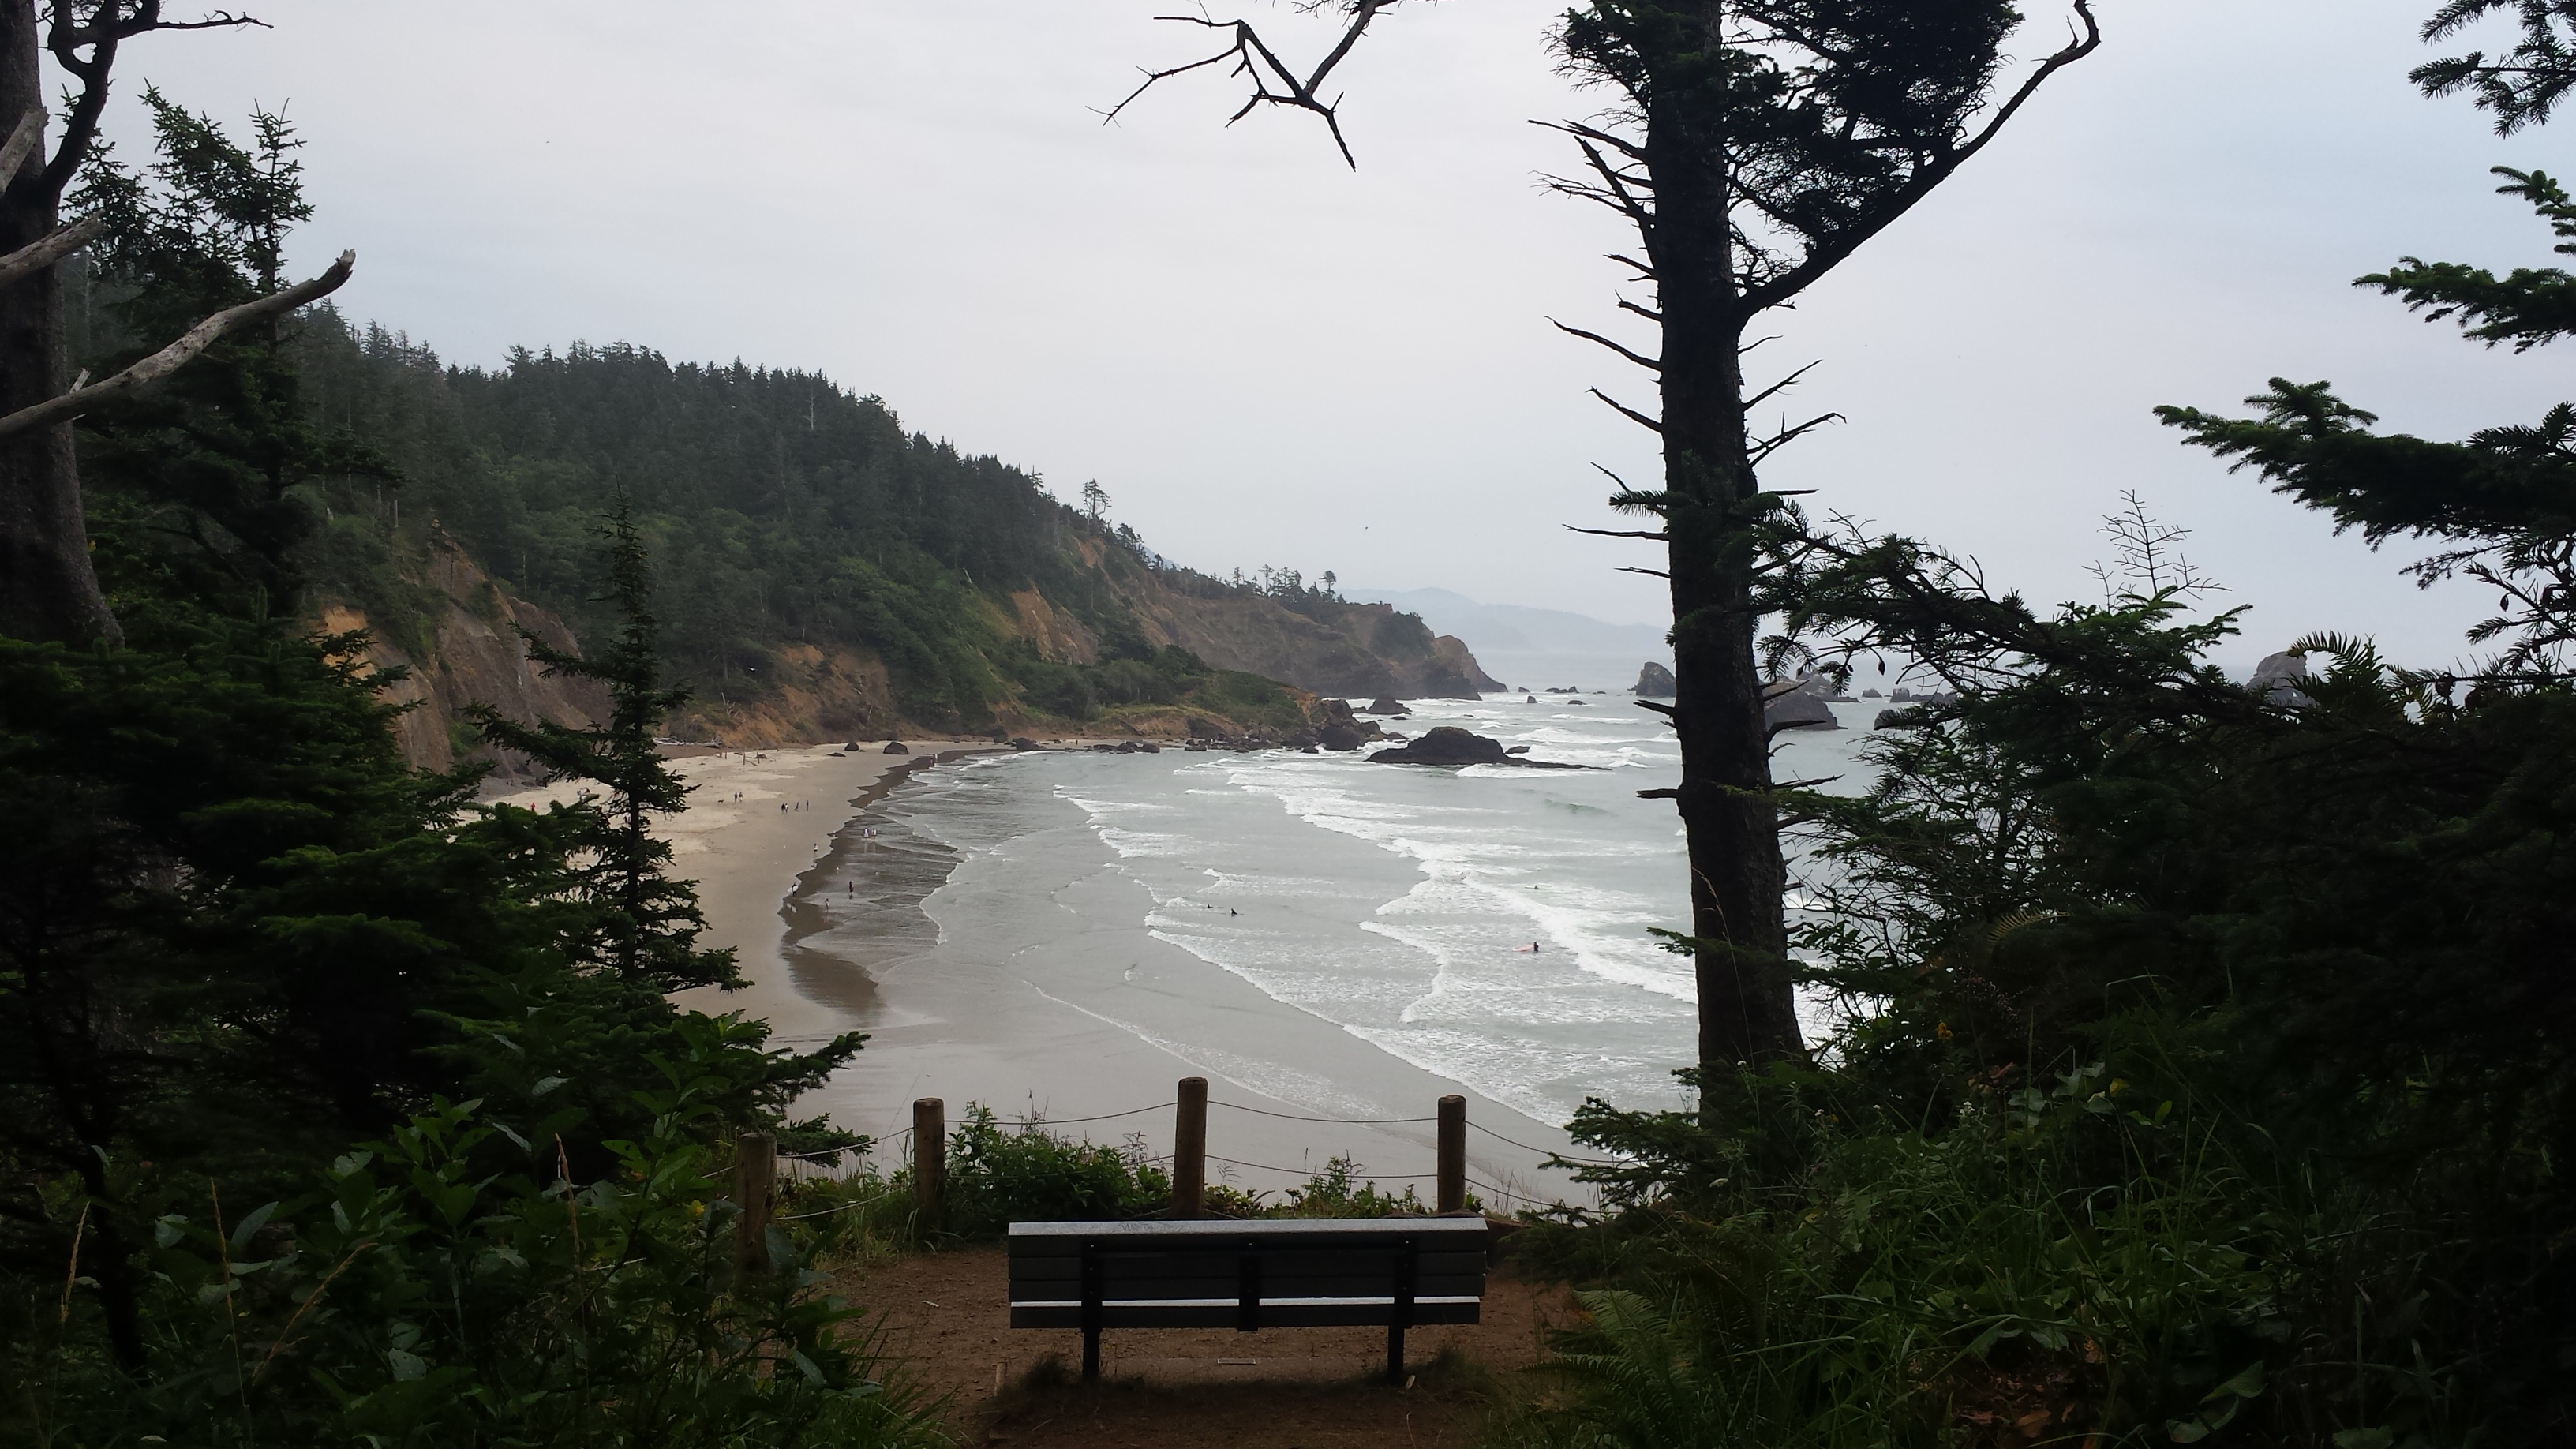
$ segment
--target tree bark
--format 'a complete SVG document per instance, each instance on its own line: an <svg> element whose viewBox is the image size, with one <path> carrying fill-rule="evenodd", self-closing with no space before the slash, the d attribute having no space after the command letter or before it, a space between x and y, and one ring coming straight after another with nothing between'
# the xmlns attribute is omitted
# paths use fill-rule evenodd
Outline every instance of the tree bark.
<svg viewBox="0 0 2576 1449"><path fill-rule="evenodd" d="M68 421L0 439L0 635L70 644L121 643L121 632L92 570L83 515L72 426ZM63 289L59 268L47 267L0 290L0 417L43 402L65 391L67 363ZM0 133L45 100L39 60L42 40L34 0L0 0ZM39 144L0 191L0 255L37 242L58 223L58 195L45 176L47 157Z"/></svg>
<svg viewBox="0 0 2576 1449"><path fill-rule="evenodd" d="M1648 244L1662 316L1661 396L1676 688L1673 717L1683 761L1677 801L1687 840L1703 1073L1805 1057L1786 949L1782 900L1785 878L1771 778L1751 594L1756 557L1747 502L1758 490L1747 436L1741 339L1750 316L1737 274L1730 224L1730 150L1722 116L1703 113L1707 88L1684 81L1660 88L1645 120L1647 167L1654 179L1656 207ZM1719 48L1717 5L1700 6L1706 48Z"/></svg>

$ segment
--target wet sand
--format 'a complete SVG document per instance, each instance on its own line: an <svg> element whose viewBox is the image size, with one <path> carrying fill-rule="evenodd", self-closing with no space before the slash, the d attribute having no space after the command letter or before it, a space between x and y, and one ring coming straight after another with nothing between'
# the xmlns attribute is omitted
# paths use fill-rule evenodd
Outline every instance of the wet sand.
<svg viewBox="0 0 2576 1449"><path fill-rule="evenodd" d="M695 881L707 926L701 945L734 950L747 987L730 993L707 989L679 993L673 1000L690 1009L714 1013L741 1012L771 1024L777 1045L807 1046L863 1026L869 1005L862 976L818 997L800 990L790 963L794 920L781 910L854 815L918 767L1002 747L942 740L907 740L908 755L889 755L875 742L852 754L831 745L685 754L673 758L673 770L693 787L688 809L659 823L660 834L672 844L674 873ZM584 786L568 782L493 797L528 809L574 797Z"/></svg>
<svg viewBox="0 0 2576 1449"><path fill-rule="evenodd" d="M1017 756L991 745L915 740L907 757L820 747L702 755L674 762L695 789L688 810L663 822L678 875L697 881L709 946L734 948L746 988L681 992L674 1001L707 1012L743 1012L771 1024L775 1046L810 1047L852 1030L872 1038L852 1064L799 1104L899 1151L916 1097L943 1097L952 1124L976 1101L1009 1120L1039 1115L1075 1134L1161 1156L1172 1149L1174 1086L1185 1075L1211 1079L1210 1180L1277 1193L1343 1155L1386 1189L1431 1195L1436 1099L1462 1089L1204 962L1148 931L1145 898L1075 812L986 850L960 850L908 827L884 797L913 772L947 762L951 771L1018 770L1062 755ZM1541 1165L1544 1153L1570 1147L1561 1130L1468 1091L1470 1178L1517 1195L1587 1197ZM562 785L502 797L529 806L575 793ZM1513 1200L1478 1191L1490 1208Z"/></svg>
<svg viewBox="0 0 2576 1449"><path fill-rule="evenodd" d="M1546 1153L1572 1148L1563 1132L1397 1056L1194 955L1150 927L1151 898L1056 787L1088 771L1155 768L1142 758L1043 754L969 763L912 786L859 816L834 852L805 877L790 912L803 928L788 957L799 989L849 1008L872 1038L857 1060L806 1100L844 1126L890 1140L904 1132L916 1097L941 1097L954 1123L972 1102L990 1106L1006 1121L1036 1116L1095 1142L1130 1143L1151 1158L1171 1151L1177 1081L1192 1075L1210 1079L1209 1180L1278 1193L1346 1156L1387 1191L1433 1192L1436 1100L1454 1092L1468 1100L1470 1180L1517 1195L1589 1197L1540 1165ZM1477 1191L1491 1207L1508 1203L1499 1192Z"/></svg>

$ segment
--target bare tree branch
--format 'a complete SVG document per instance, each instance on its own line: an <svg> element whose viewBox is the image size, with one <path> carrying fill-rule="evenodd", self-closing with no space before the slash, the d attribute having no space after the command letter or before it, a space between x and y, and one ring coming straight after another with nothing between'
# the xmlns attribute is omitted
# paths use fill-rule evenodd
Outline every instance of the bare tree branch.
<svg viewBox="0 0 2576 1449"><path fill-rule="evenodd" d="M49 267L88 243L106 230L106 223L98 217L89 217L66 225L0 259L0 287L5 287Z"/></svg>
<svg viewBox="0 0 2576 1449"><path fill-rule="evenodd" d="M1233 124L1264 104L1305 110L1322 117L1346 164L1356 170L1356 161L1338 122L1338 96L1329 104L1319 97L1320 87L1346 58L1378 15L1403 0L1340 0L1350 18L1337 44L1304 78L1297 75L1277 55L1247 20L1218 21L1205 16L1159 16L1155 19L1232 33L1232 44L1210 56L1178 66L1144 72L1146 78L1131 93L1101 115L1106 125L1157 83L1188 72L1232 61L1231 74L1248 78L1252 92L1227 123ZM1327 7L1323 0L1298 7L1310 13Z"/></svg>
<svg viewBox="0 0 2576 1449"><path fill-rule="evenodd" d="M0 437L67 422L109 400L153 384L185 365L218 339L248 321L296 309L333 292L348 280L354 268L354 251L346 251L321 275L291 288L212 314L170 345L99 383L76 389L0 418Z"/></svg>
<svg viewBox="0 0 2576 1449"><path fill-rule="evenodd" d="M1796 369L1785 377L1748 399L1743 406L1748 411L1771 397L1793 386L1803 377L1804 373L1821 364L1820 358Z"/></svg>
<svg viewBox="0 0 2576 1449"><path fill-rule="evenodd" d="M123 40L154 31L178 31L265 25L255 18L221 10L194 22L162 19L161 0L99 0L84 21L71 0L57 0L45 42L58 64L82 86L67 114L63 134L43 177L52 194L60 196L86 157L109 93L109 82L117 49ZM92 53L84 60L78 52L86 46Z"/></svg>
<svg viewBox="0 0 2576 1449"><path fill-rule="evenodd" d="M1748 462L1758 465L1779 449L1816 428L1828 423L1847 420L1839 412L1830 412L1793 427L1788 427L1752 446Z"/></svg>
<svg viewBox="0 0 2576 1449"><path fill-rule="evenodd" d="M1645 356L1599 334L1565 324L1550 317L1551 325L1568 334L1594 342L1618 354L1635 364L1660 374L1663 369L1660 361Z"/></svg>
<svg viewBox="0 0 2576 1449"><path fill-rule="evenodd" d="M1596 388L1589 390L1593 396L1634 422L1660 435L1664 431L1660 421L1618 402Z"/></svg>
<svg viewBox="0 0 2576 1449"><path fill-rule="evenodd" d="M27 158L41 142L47 114L42 108L30 108L17 122L5 143L0 143L0 187L4 187L12 181Z"/></svg>

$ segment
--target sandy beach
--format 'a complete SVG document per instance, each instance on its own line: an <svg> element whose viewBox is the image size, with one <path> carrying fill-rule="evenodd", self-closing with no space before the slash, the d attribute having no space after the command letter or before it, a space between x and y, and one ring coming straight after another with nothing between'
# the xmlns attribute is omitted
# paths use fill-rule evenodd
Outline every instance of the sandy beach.
<svg viewBox="0 0 2576 1449"><path fill-rule="evenodd" d="M1457 1091L1469 1098L1471 1179L1511 1193L1557 1198L1571 1185L1540 1166L1545 1153L1571 1147L1562 1130L1400 1058L1185 951L1148 926L1151 903L1071 807L986 849L952 850L892 824L878 803L914 771L946 764L937 780L1035 768L1153 768L1143 756L1068 755L1087 740L1016 758L997 745L910 740L904 757L824 746L675 758L674 767L695 789L688 810L663 822L679 874L697 882L711 946L734 948L746 988L686 992L674 999L696 1010L746 1013L770 1023L777 1046L807 1047L853 1029L871 1034L859 1058L799 1106L896 1144L916 1097L941 1096L953 1122L975 1101L1011 1120L1040 1115L1078 1135L1169 1152L1174 1086L1184 1076L1208 1076L1217 1108L1210 1123L1211 1179L1270 1191L1299 1183L1335 1156L1350 1157L1390 1190L1430 1190L1436 1099ZM571 785L500 797L524 806L572 796Z"/></svg>
<svg viewBox="0 0 2576 1449"><path fill-rule="evenodd" d="M862 1026L848 1010L800 995L790 980L785 954L790 925L781 908L857 812L915 768L1003 747L950 740L906 740L907 755L889 755L880 741L850 753L835 745L676 754L671 768L693 788L687 810L660 821L659 832L672 844L675 873L696 883L707 926L703 946L734 949L746 988L728 994L710 989L682 993L674 999L691 1009L717 1013L738 1011L768 1022L781 1045L804 1045ZM585 786L565 781L538 789L495 794L492 798L528 808L574 798Z"/></svg>

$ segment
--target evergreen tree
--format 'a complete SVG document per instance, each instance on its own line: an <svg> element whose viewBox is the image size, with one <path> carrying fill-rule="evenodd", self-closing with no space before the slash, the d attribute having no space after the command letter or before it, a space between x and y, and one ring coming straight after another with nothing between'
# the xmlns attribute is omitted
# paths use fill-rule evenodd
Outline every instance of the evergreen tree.
<svg viewBox="0 0 2576 1449"><path fill-rule="evenodd" d="M1663 345L1652 359L1596 337L1657 375L1663 404L1649 424L1662 438L1665 474L1658 488L1622 488L1612 503L1660 518L1673 606L1676 694L1666 711L1682 744L1682 780L1673 795L1687 830L1704 1071L1802 1055L1781 895L1785 887L1757 638L1765 526L1784 500L1759 483L1760 464L1832 414L1764 435L1752 423L1753 408L1797 379L1755 388L1744 371L1748 331L1763 315L1788 306L1980 152L2050 76L2092 52L2100 39L2087 6L2076 0L2081 32L1998 102L1991 94L2019 13L1998 0L1677 4L1651 0L1601 0L1569 14L1558 39L1568 69L1619 96L1621 125L1567 124L1591 171L1559 188L1608 207L1637 228Z"/></svg>
<svg viewBox="0 0 2576 1449"><path fill-rule="evenodd" d="M1549 181L1559 191L1606 206L1637 232L1639 255L1613 257L1655 286L1655 304L1620 303L1660 331L1652 356L1585 329L1565 328L1654 373L1662 398L1655 415L1602 398L1661 439L1665 469L1657 487L1621 486L1613 506L1658 516L1668 558L1678 693L1664 711L1680 738L1683 774L1678 788L1648 793L1676 800L1688 844L1692 929L1676 941L1696 957L1701 1063L1710 1070L1803 1056L1782 902L1785 881L1769 756L1756 600L1785 498L1762 487L1757 470L1776 451L1836 414L1762 435L1752 409L1796 382L1799 372L1763 388L1747 381L1748 330L1764 315L1788 306L1915 206L1985 147L2055 73L2094 52L2100 35L2086 0L2074 0L2075 34L2005 94L1994 93L2020 13L2004 0L1769 0L1725 5L1691 0L1594 0L1568 10L1554 40L1565 70L1616 97L1609 117L1557 126L1578 146L1589 172ZM1289 72L1247 22L1193 21L1231 33L1232 46L1199 65L1227 61L1254 81L1250 102L1314 111L1342 134L1320 87L1393 0L1338 0L1344 37L1310 76Z"/></svg>
<svg viewBox="0 0 2576 1449"><path fill-rule="evenodd" d="M2474 95L2478 106L2493 113L2499 135L2547 121L2558 104L2576 84L2576 5L2567 0L2448 0L2422 27L2426 41L2447 40L2496 15L2510 13L2520 25L2520 40L2504 54L2491 57L2481 50L2444 58L2419 66L2410 76L2431 96L2468 92Z"/></svg>
<svg viewBox="0 0 2576 1449"><path fill-rule="evenodd" d="M489 742L529 755L548 781L585 780L605 786L606 798L579 806L586 852L585 895L597 906L599 938L588 953L629 980L669 991L704 985L740 986L731 950L699 950L694 943L705 925L691 883L669 878L670 846L651 832L653 818L685 809L689 790L671 771L656 747L657 726L689 697L689 690L663 686L658 622L651 611L652 571L628 504L621 495L600 528L609 582L606 598L622 622L612 642L587 658L561 651L522 630L528 653L550 675L589 679L607 686L611 717L584 730L550 722L522 725L485 706L475 713Z"/></svg>
<svg viewBox="0 0 2576 1449"><path fill-rule="evenodd" d="M216 339L191 365L147 392L109 400L81 420L82 477L101 579L118 611L190 596L232 613L299 613L306 551L327 507L312 495L324 479L375 485L396 481L389 464L342 429L325 430L305 396L292 352L301 320L270 315ZM105 377L139 361L192 320L281 290L286 234L311 215L295 153L303 145L281 115L254 110L249 144L238 143L209 117L188 112L148 86L141 98L152 127L154 159L139 171L122 166L104 141L71 199L84 215L107 225L106 237L78 260L81 302L73 330L83 368Z"/></svg>
<svg viewBox="0 0 2576 1449"><path fill-rule="evenodd" d="M0 633L34 640L117 642L122 632L93 571L72 425L75 418L167 378L232 330L267 321L332 292L349 277L355 257L347 252L322 276L214 311L135 364L94 382L71 376L62 260L101 234L109 217L93 215L65 225L59 216L65 196L91 160L117 54L125 42L154 31L227 27L256 23L227 13L196 21L164 18L161 0L60 0L39 10L32 0L7 0L0 4L0 155L7 159L0 186ZM76 81L56 146L46 154L42 54Z"/></svg>

